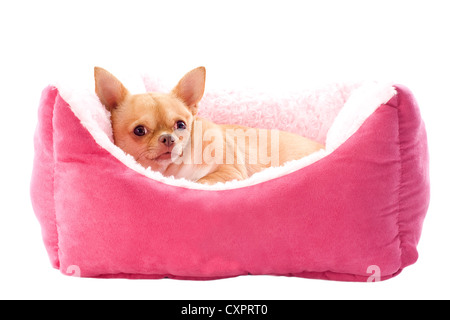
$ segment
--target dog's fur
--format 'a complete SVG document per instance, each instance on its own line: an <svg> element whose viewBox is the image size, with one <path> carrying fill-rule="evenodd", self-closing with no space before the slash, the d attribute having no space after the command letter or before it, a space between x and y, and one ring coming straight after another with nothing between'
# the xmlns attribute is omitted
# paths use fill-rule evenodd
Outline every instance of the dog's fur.
<svg viewBox="0 0 450 320"><path fill-rule="evenodd" d="M257 172L271 166L281 165L288 161L302 158L324 147L311 140L291 133L275 130L256 129L234 125L219 125L197 116L198 104L204 95L206 70L202 66L187 73L170 93L149 93L132 95L121 82L106 70L96 67L95 72L96 93L102 103L111 113L111 122L115 144L133 157L143 166L160 172L165 176L172 176L208 184L245 179Z"/></svg>

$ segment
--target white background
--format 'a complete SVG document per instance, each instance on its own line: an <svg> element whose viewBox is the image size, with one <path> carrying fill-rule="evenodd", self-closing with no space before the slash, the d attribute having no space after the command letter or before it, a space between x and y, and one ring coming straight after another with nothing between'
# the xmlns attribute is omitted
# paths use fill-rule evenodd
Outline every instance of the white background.
<svg viewBox="0 0 450 320"><path fill-rule="evenodd" d="M172 299L258 299L373 298L377 299L414 298L450 298L449 224L450 220L448 152L449 140L450 9L448 1L384 1L321 1L144 1L17 1L0 1L0 135L1 143L0 188L0 298ZM50 266L41 238L39 225L33 214L29 198L29 185L33 156L33 136L40 93L47 84L81 70L91 75L94 64L113 69L154 70L155 76L173 79L200 65L206 66L208 74L208 87L298 90L302 87L324 82L365 79L390 80L406 85L415 93L428 129L431 164L432 199L419 247L420 260L393 280L375 284L345 283L270 276L250 276L207 282L164 280L146 281L80 279L63 276Z"/></svg>

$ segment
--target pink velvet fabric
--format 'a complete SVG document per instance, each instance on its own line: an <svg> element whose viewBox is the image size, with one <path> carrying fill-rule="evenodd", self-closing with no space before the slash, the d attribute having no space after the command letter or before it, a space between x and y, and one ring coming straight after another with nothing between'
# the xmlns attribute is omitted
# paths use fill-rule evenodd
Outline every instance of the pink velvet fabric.
<svg viewBox="0 0 450 320"><path fill-rule="evenodd" d="M192 279L203 280L251 274L278 275L349 281L366 281L372 274L367 269L374 265L379 267L381 280L393 277L418 259L417 246L429 200L428 154L425 129L416 102L408 89L397 85L398 94L388 103L379 107L353 136L332 153L315 163L285 176L245 188L220 191L203 191L171 186L150 179L128 168L97 144L53 86L44 89L39 111L39 122L35 137L35 158L31 189L31 197L36 215L41 224L43 237L52 265L66 275L75 269L84 277L158 278Z"/></svg>

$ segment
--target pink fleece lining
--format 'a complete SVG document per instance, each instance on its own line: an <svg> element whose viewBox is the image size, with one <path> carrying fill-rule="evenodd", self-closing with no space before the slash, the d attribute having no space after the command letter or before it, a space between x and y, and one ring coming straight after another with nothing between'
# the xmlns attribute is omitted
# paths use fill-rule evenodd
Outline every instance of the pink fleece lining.
<svg viewBox="0 0 450 320"><path fill-rule="evenodd" d="M367 281L372 275L370 266L380 268L379 280L389 279L417 260L417 246L429 201L428 155L425 128L413 95L404 87L396 85L397 95L387 103L379 106L349 138L328 155L300 169L272 179L244 187L221 190L201 190L171 185L150 178L131 169L98 144L76 116L55 87L46 87L42 96L35 138L35 158L31 189L33 206L42 228L43 237L52 265L66 275L75 268L84 277L147 279L163 278L207 280L251 274L281 275L347 281ZM271 102L263 101L263 105L269 106Z"/></svg>

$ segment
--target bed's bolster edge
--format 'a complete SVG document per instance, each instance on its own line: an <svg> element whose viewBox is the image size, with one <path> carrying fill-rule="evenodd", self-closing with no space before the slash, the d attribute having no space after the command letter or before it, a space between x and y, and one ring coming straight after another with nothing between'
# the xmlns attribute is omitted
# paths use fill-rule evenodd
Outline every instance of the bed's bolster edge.
<svg viewBox="0 0 450 320"><path fill-rule="evenodd" d="M40 224L43 238L51 263L54 268L59 268L58 247L58 237L55 212L53 183L54 175L53 124L52 125L54 107L58 91L55 87L49 86L43 90L38 111L38 123L35 131L34 140L34 147L35 151L33 169L30 189L32 206Z"/></svg>
<svg viewBox="0 0 450 320"><path fill-rule="evenodd" d="M391 101L390 104L398 109L399 123L399 134L401 165L401 170L399 190L399 210L398 221L401 255L401 264L403 268L416 262L418 258L417 246L420 238L423 222L428 208L430 197L429 164L427 137L424 123L422 119L418 105L411 91L405 87L400 85L395 85L398 93Z"/></svg>

